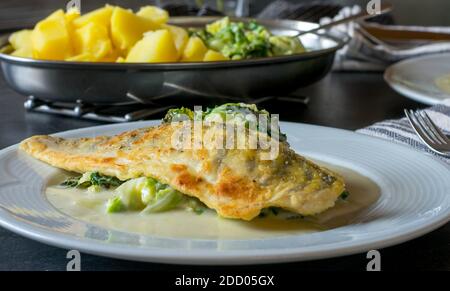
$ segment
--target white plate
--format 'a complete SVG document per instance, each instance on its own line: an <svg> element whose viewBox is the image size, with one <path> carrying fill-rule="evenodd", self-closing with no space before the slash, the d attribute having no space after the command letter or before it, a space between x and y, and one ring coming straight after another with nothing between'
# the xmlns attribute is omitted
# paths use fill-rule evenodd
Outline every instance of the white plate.
<svg viewBox="0 0 450 291"><path fill-rule="evenodd" d="M399 62L389 67L384 74L385 79L390 86L399 93L407 97L416 101L430 105L440 104L445 99L450 98L450 93L444 91L436 85L436 79L444 75L450 75L450 53L445 54L437 54L414 58Z"/></svg>
<svg viewBox="0 0 450 291"><path fill-rule="evenodd" d="M44 195L44 189L54 169L17 151L17 145L0 151L0 224L4 227L29 238L60 247L79 250L83 252L104 256L143 261L188 264L247 264L309 260L346 255L394 245L417 237L433 230L449 221L450 215L450 171L448 166L433 158L403 146L348 131L295 123L282 123L282 130L287 133L290 143L297 152L327 162L353 169L372 179L381 189L381 198L368 209L351 225L316 233L263 239L237 240L209 240L155 237L120 232L92 225L72 218L59 212L49 203ZM88 128L65 132L57 135L64 137L88 137L103 134L113 134L134 128L153 125L158 122L140 122Z"/></svg>

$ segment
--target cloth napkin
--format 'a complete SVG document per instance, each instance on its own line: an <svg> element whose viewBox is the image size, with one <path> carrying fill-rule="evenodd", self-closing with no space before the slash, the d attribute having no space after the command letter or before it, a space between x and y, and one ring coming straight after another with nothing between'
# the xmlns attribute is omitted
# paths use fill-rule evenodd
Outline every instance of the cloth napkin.
<svg viewBox="0 0 450 291"><path fill-rule="evenodd" d="M339 26L335 28L349 34L352 38L349 44L342 50L338 52L333 69L345 71L382 71L391 64L406 59L431 54L450 52L450 27L432 27L389 25L372 22L358 22ZM342 8L337 15L332 18L325 17L320 20L320 24L325 24L333 20L337 20L355 13L359 12L361 8L357 6ZM384 35L382 39L370 32L377 31Z"/></svg>
<svg viewBox="0 0 450 291"><path fill-rule="evenodd" d="M395 120L388 120L376 123L368 127L356 131L357 132L381 138L402 144L407 145L424 152L435 156L450 165L450 157L446 157L436 154L430 150L428 148L419 138L414 131L406 117ZM426 112L435 123L446 135L450 135L450 99L447 99L441 104L425 109Z"/></svg>
<svg viewBox="0 0 450 291"><path fill-rule="evenodd" d="M413 26L389 25L373 22L357 22L338 26L334 29L340 30L350 35L352 38L349 44L342 50L338 52L333 69L345 71L382 71L391 64L409 58L430 54L450 52L450 27L429 27ZM320 19L320 24L325 24L359 12L362 8L356 5L351 7L345 7L340 10L337 15L331 18L327 17ZM372 34L371 31L377 31L384 35L383 39Z"/></svg>
<svg viewBox="0 0 450 291"><path fill-rule="evenodd" d="M396 40L384 41L370 34L366 28L375 28L382 30L416 33L445 34L450 35L450 28L442 27L423 27L389 26L377 24L355 24L352 29L347 31L353 38L343 52L339 52L334 68L335 70L354 71L360 70L373 71L381 71L391 64L406 59L431 54L450 52L450 40L432 41L425 41L411 39L407 40Z"/></svg>
<svg viewBox="0 0 450 291"><path fill-rule="evenodd" d="M382 71L391 64L404 59L430 54L450 52L450 27L430 27L394 25L395 20L388 14L374 17L366 21L339 25L333 28L349 35L353 38L348 45L337 53L333 69L343 71ZM356 5L344 7L330 4L340 2L336 1L313 1L309 3L294 3L283 0L278 0L273 2L257 16L261 18L287 18L315 22L323 24L359 13L364 7ZM379 31L378 35L373 35L373 31Z"/></svg>

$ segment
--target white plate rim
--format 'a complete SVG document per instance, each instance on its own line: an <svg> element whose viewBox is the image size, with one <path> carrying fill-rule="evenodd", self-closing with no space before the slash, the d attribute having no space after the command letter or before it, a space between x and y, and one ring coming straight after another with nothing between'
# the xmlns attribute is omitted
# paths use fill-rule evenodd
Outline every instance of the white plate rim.
<svg viewBox="0 0 450 291"><path fill-rule="evenodd" d="M409 65L413 63L422 61L444 55L450 59L450 53L440 53L434 54L421 56L408 59L393 64L386 69L383 76L384 80L388 83L388 85L398 93L408 98L421 103L429 105L434 105L441 104L444 99L439 99L435 97L430 94L427 94L425 90L421 91L419 90L415 90L407 85L400 82L393 77L395 71L399 66ZM449 95L444 93L443 93L443 95ZM448 97L450 98L450 94Z"/></svg>
<svg viewBox="0 0 450 291"><path fill-rule="evenodd" d="M0 226L20 235L46 244L66 249L75 249L84 253L120 259L160 263L192 265L244 265L278 263L295 262L343 256L364 252L373 249L379 249L399 244L424 235L444 225L450 221L450 211L434 217L421 224L420 228L406 230L398 233L394 236L386 238L360 240L355 243L341 243L335 247L316 250L309 250L303 247L296 248L273 250L267 255L262 255L260 250L227 250L226 254L209 254L202 251L193 250L188 252L177 250L171 250L167 253L161 254L143 254L141 249L134 246L116 244L112 245L95 243L69 235L61 233L57 233L29 225L10 216L7 210L0 208ZM127 127L131 124L144 126L153 125L159 121L144 121L139 122L88 127L55 133L59 135L68 135L82 131L110 129L117 126ZM350 133L380 142L392 143L378 138L347 130L332 128L335 130ZM18 145L13 145L0 150L0 154L17 150ZM298 125L299 124L313 127L330 129L329 127L289 122L282 122L282 124ZM395 145L422 155L422 152L400 144ZM426 155L431 159L450 169L447 164L436 158Z"/></svg>

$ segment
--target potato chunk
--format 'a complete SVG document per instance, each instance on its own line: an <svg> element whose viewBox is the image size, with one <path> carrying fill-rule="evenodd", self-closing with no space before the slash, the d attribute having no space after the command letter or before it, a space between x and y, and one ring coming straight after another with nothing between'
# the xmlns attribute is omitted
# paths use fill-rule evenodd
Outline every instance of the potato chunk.
<svg viewBox="0 0 450 291"><path fill-rule="evenodd" d="M98 60L98 61L103 62L114 62L118 59L117 58L121 57L119 52L113 49L109 54Z"/></svg>
<svg viewBox="0 0 450 291"><path fill-rule="evenodd" d="M64 12L62 10L58 10L45 19L37 23L32 33L31 39L32 37L33 54L37 59L56 60L63 60L72 55L72 48Z"/></svg>
<svg viewBox="0 0 450 291"><path fill-rule="evenodd" d="M221 61L230 60L221 53L213 50L208 50L204 57L203 61L206 62L217 61Z"/></svg>
<svg viewBox="0 0 450 291"><path fill-rule="evenodd" d="M31 41L31 35L33 31L28 29L24 29L13 33L9 38L9 42L15 51L11 53L12 56L24 58L33 58L33 45Z"/></svg>
<svg viewBox="0 0 450 291"><path fill-rule="evenodd" d="M32 41L31 37L32 33L32 30L29 30L25 29L12 33L9 38L9 42L15 50L23 49L24 50L32 51Z"/></svg>
<svg viewBox="0 0 450 291"><path fill-rule="evenodd" d="M113 43L116 49L120 51L125 54L142 38L144 33L151 30L155 30L159 28L159 25L148 19L140 16L136 15L129 10L124 9L119 7L115 7L111 19L111 34Z"/></svg>
<svg viewBox="0 0 450 291"><path fill-rule="evenodd" d="M79 28L87 24L94 22L96 22L105 26L108 27L110 26L111 17L114 9L114 7L109 5L105 5L107 6L92 11L88 13L87 13L73 21L74 26L78 27Z"/></svg>
<svg viewBox="0 0 450 291"><path fill-rule="evenodd" d="M157 30L158 31L150 32L146 33L143 39L137 42L128 55L125 62L149 62L153 63L158 62L175 62L178 58L178 53L176 48L174 42L172 35L167 29Z"/></svg>
<svg viewBox="0 0 450 291"><path fill-rule="evenodd" d="M190 37L183 52L182 59L182 61L189 62L198 62L203 61L205 55L208 50L208 49L200 38L196 37Z"/></svg>
<svg viewBox="0 0 450 291"><path fill-rule="evenodd" d="M95 22L91 22L82 27L77 29L74 34L74 46L76 54L88 54L92 56L94 61L99 60L103 58L112 53L113 49L111 40L110 40L108 31L107 27L102 24Z"/></svg>
<svg viewBox="0 0 450 291"><path fill-rule="evenodd" d="M169 17L169 13L165 10L155 6L144 6L140 8L140 9L137 13L137 15L148 19L152 21L157 24L164 24L168 21Z"/></svg>
<svg viewBox="0 0 450 291"><path fill-rule="evenodd" d="M21 48L21 49L16 50L10 54L13 56L27 58L33 58L33 54L31 50L29 50Z"/></svg>
<svg viewBox="0 0 450 291"><path fill-rule="evenodd" d="M74 34L75 34L76 27L73 22L80 17L80 13L78 9L74 8L71 8L71 9L67 11L65 15L66 25L69 35L69 37L72 41L73 42ZM73 45L74 44L72 42L72 47Z"/></svg>
<svg viewBox="0 0 450 291"><path fill-rule="evenodd" d="M178 59L181 57L188 41L189 37L188 33L187 32L184 28L172 25L165 25L161 26L165 29L168 29L170 33L171 33L174 40L175 46L178 52Z"/></svg>
<svg viewBox="0 0 450 291"><path fill-rule="evenodd" d="M74 20L80 17L80 13L78 9L74 8L72 8L66 12L65 16L66 22L71 24L75 21Z"/></svg>
<svg viewBox="0 0 450 291"><path fill-rule="evenodd" d="M66 61L83 62L90 62L94 61L94 56L88 53L81 53L83 54L76 55L65 59Z"/></svg>

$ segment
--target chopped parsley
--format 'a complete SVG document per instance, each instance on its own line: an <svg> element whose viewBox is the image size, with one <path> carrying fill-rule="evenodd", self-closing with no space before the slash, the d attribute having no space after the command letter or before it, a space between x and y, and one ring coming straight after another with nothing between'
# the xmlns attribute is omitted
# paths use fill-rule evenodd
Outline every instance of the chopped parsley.
<svg viewBox="0 0 450 291"><path fill-rule="evenodd" d="M88 172L84 174L76 177L71 177L62 182L60 185L69 188L89 188L93 190L97 191L103 189L101 188L107 189L114 188L119 186L125 182L118 179L118 178L101 174L97 172Z"/></svg>
<svg viewBox="0 0 450 291"><path fill-rule="evenodd" d="M344 192L343 191L339 197L341 200L345 200L349 197L350 193L346 190Z"/></svg>

